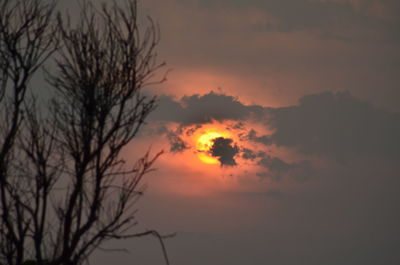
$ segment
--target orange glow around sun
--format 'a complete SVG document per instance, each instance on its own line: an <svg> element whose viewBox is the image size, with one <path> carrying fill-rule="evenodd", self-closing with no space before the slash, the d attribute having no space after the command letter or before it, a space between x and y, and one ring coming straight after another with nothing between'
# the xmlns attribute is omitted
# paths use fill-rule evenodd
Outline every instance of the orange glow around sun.
<svg viewBox="0 0 400 265"><path fill-rule="evenodd" d="M217 164L219 163L218 159L210 155L209 151L212 146L213 142L213 140L219 137L231 137L230 133L226 131L220 130L216 128L209 128L203 132L199 134L196 138L196 143L197 155L200 160L204 163L209 164Z"/></svg>

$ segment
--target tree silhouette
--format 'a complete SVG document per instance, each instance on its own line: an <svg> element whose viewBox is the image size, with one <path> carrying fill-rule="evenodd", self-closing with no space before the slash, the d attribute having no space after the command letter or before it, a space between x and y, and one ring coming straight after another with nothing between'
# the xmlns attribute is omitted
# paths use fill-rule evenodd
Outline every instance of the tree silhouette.
<svg viewBox="0 0 400 265"><path fill-rule="evenodd" d="M151 157L148 152L132 166L128 166L120 155L122 150L130 143L144 123L147 116L156 106L156 97L149 98L141 93L142 88L155 82L155 74L164 64L157 61L155 49L159 41L158 29L150 18L147 29L139 28L136 1L129 1L122 7L114 3L110 6L103 4L100 10L87 1L80 1L81 11L79 22L73 24L69 16L59 14L55 17L55 5L36 0L0 0L0 242L0 264L17 265L29 264L68 265L82 264L96 248L109 239L120 239L154 235L160 240L164 256L168 264L163 238L154 230L130 233L137 222L135 218L135 203L143 192L141 181L144 175L150 171L155 160L161 153ZM38 106L38 99L30 85L30 81L37 71L49 58L54 58L55 67L47 72L47 80L51 87L51 104Z"/></svg>

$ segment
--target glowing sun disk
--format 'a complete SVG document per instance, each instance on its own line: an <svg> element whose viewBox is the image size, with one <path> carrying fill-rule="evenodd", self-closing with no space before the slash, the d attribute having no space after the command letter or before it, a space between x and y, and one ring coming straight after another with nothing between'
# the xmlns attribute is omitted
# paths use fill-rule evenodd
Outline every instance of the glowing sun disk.
<svg viewBox="0 0 400 265"><path fill-rule="evenodd" d="M213 140L219 137L229 137L229 134L224 132L210 131L203 134L197 139L196 146L198 153L198 158L203 162L207 164L217 164L219 163L218 159L210 155L209 152L213 144Z"/></svg>

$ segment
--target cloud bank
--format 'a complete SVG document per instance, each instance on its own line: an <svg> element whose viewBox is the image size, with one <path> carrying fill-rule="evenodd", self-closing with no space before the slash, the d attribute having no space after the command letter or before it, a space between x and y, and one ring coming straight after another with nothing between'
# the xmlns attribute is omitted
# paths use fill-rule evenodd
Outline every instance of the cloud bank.
<svg viewBox="0 0 400 265"><path fill-rule="evenodd" d="M400 157L400 114L390 112L376 108L371 104L355 98L347 92L340 92L336 93L326 92L301 98L298 105L283 108L271 109L268 124L276 131L269 137L275 145L295 148L303 154L320 155L338 160L344 160L360 156L381 156L395 158Z"/></svg>
<svg viewBox="0 0 400 265"><path fill-rule="evenodd" d="M261 178L269 178L277 182L287 176L300 180L307 179L313 172L308 156L316 156L338 162L347 162L360 157L378 157L396 159L400 157L400 114L377 108L367 102L357 99L347 92L327 92L303 96L296 105L278 108L272 108L255 105L244 105L238 98L220 93L211 92L204 95L198 95L186 96L178 100L168 96L161 96L159 103L160 107L151 115L151 121L158 121L177 124L176 131L165 130L170 146L170 152L179 153L191 148L189 144L185 142L184 137L192 135L204 125L214 121L224 122L229 121L234 123L228 129L239 135L240 142L235 142L231 139L222 137L215 139L210 154L218 159L222 166L238 166L237 157L248 163L252 163L259 168L257 175ZM271 147L291 149L305 156L303 160L288 162L283 158L270 152ZM251 123L268 128L271 133L265 134L250 126Z"/></svg>
<svg viewBox="0 0 400 265"><path fill-rule="evenodd" d="M158 120L181 123L184 126L207 123L213 120L221 121L226 120L243 120L251 116L262 117L264 109L263 107L256 105L245 105L236 98L232 96L216 93L212 91L210 93L203 95L196 94L191 96L183 96L180 100L176 100L169 96L161 96L159 99L159 106L157 110L150 115L149 120Z"/></svg>

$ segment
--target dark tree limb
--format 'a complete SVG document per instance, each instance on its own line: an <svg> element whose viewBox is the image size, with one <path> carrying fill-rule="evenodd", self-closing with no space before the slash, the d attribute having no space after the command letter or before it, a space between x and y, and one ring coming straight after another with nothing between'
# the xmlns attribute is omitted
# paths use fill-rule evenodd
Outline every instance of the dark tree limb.
<svg viewBox="0 0 400 265"><path fill-rule="evenodd" d="M0 120L0 170L0 264L21 265L28 260L50 265L78 265L83 263L95 249L101 246L106 240L153 236L159 239L165 260L169 264L164 242L165 237L152 230L142 233L130 234L137 223L135 204L144 191L143 177L153 170L153 165L162 152L150 156L148 151L134 165L128 166L121 154L143 126L148 115L156 106L156 97L147 97L143 90L146 86L163 81L154 78L164 63L158 63L156 48L159 42L159 28L150 18L147 28L139 28L137 4L135 0L127 1L125 6L118 6L115 1L110 7L104 4L98 10L87 0L81 0L81 16L77 24L72 25L68 16L54 16L54 4L46 4L40 0L0 0ZM55 68L47 72L47 80L51 87L53 96L50 105L40 106L47 111L42 113L29 81L43 63L50 58L54 59Z"/></svg>

